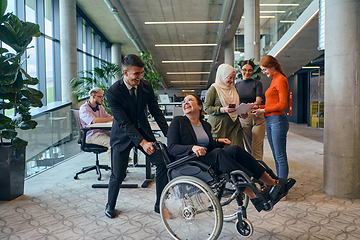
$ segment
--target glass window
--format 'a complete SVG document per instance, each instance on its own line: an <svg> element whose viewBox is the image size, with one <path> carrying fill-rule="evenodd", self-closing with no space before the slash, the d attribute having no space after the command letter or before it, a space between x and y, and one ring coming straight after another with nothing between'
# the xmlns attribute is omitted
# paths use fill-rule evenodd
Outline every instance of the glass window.
<svg viewBox="0 0 360 240"><path fill-rule="evenodd" d="M36 44L35 38L34 37L29 45L31 48L27 49L26 54L27 59L26 62L26 69L30 76L36 78L37 78L38 74L37 73L37 60L36 62L37 57Z"/></svg>
<svg viewBox="0 0 360 240"><path fill-rule="evenodd" d="M36 5L35 0L26 0L26 9L25 7L26 15L26 21L27 21L35 23L36 21L36 17L35 13Z"/></svg>
<svg viewBox="0 0 360 240"><path fill-rule="evenodd" d="M46 60L46 85L47 99L47 103L55 102L54 101L54 81L53 74L54 76L53 67L53 42L50 38L49 40L46 36L45 40Z"/></svg>
<svg viewBox="0 0 360 240"><path fill-rule="evenodd" d="M7 9L6 9L5 13L10 12L11 12L15 14L15 1L8 1L7 5Z"/></svg>
<svg viewBox="0 0 360 240"><path fill-rule="evenodd" d="M52 24L53 22L52 5L52 0L45 0L44 3L45 9L44 14L45 12L45 35L52 37L53 35L53 28Z"/></svg>

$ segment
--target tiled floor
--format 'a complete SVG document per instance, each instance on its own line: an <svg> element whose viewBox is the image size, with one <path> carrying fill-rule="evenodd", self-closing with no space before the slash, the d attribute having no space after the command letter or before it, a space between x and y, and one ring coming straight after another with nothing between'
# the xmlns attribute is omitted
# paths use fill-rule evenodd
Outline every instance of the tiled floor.
<svg viewBox="0 0 360 240"><path fill-rule="evenodd" d="M81 175L79 180L74 180L72 175L82 167L93 163L94 155L90 153L83 153L58 166L26 181L25 195L10 202L0 202L0 239L153 239L172 239L164 227L158 214L152 211L155 197L155 184L151 184L149 188L121 189L116 209L121 213L116 219L109 219L103 214L107 197L107 189L92 189L91 185L98 182L95 173L91 172ZM275 239L360 239L360 200L352 200L328 197L322 190L322 171L323 145L321 141L312 140L323 138L306 135L308 137L298 135L302 133L318 135L322 134L321 130L311 131L307 126L291 124L288 136L288 155L290 168L290 176L298 181L289 194L287 201L282 201L277 204L272 211L259 213L250 205L248 209L248 218L254 226L254 234L249 238L258 240ZM141 185L145 176L144 168L129 168L129 173L125 183L136 183ZM219 239L241 239L234 229L234 223L225 223ZM265 139L265 161L270 167L274 167L271 151ZM106 183L109 177L109 172L104 171L102 183ZM101 157L101 163L109 161L104 153Z"/></svg>

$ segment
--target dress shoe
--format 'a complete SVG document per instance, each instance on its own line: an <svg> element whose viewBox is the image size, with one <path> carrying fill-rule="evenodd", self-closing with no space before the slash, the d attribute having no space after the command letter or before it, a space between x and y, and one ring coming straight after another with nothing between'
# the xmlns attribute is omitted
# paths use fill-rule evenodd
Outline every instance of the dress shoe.
<svg viewBox="0 0 360 240"><path fill-rule="evenodd" d="M154 210L156 213L160 213L160 207L157 205L154 206Z"/></svg>
<svg viewBox="0 0 360 240"><path fill-rule="evenodd" d="M112 209L109 205L107 205L105 211L105 215L110 218L115 218L117 214L116 215L116 211L113 207Z"/></svg>

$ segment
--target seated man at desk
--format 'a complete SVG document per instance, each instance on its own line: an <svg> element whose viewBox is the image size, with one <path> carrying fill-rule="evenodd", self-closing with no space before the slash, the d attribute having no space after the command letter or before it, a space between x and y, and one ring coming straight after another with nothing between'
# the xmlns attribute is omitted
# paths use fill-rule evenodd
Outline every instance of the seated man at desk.
<svg viewBox="0 0 360 240"><path fill-rule="evenodd" d="M79 110L79 115L81 127L85 128L89 124L109 122L113 121L113 116L107 113L102 105L101 105L103 100L104 94L102 89L98 87L95 87L89 91L90 97L88 101L81 106ZM101 145L107 147L110 161L111 161L110 134L110 132L105 130L97 129L87 131L86 142Z"/></svg>

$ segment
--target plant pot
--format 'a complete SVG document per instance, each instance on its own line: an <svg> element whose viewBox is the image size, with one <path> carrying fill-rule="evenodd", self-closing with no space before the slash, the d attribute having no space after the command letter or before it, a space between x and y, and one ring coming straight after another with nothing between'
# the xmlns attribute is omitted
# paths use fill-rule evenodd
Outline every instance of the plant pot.
<svg viewBox="0 0 360 240"><path fill-rule="evenodd" d="M24 190L25 166L25 149L17 149L8 143L4 143L4 145L0 145L0 201L10 201L24 194Z"/></svg>

